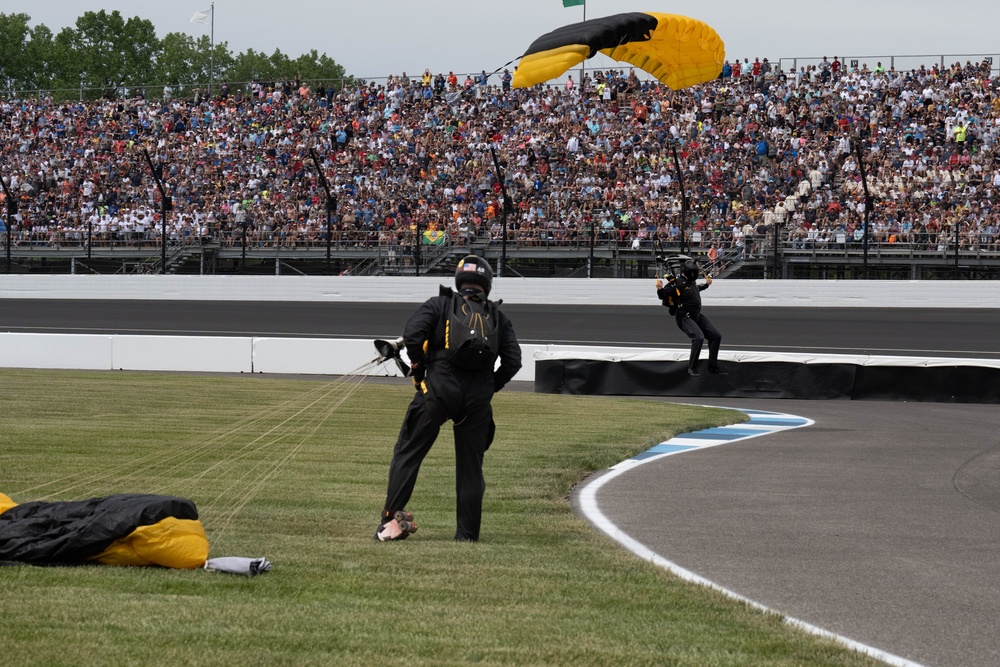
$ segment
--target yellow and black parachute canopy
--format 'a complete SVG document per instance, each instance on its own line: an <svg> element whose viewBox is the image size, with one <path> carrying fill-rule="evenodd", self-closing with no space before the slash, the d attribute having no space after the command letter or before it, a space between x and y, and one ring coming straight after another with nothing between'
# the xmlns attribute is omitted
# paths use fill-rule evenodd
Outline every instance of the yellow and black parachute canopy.
<svg viewBox="0 0 1000 667"><path fill-rule="evenodd" d="M194 502L188 499L150 494L121 494L78 501L52 502L36 501L19 505L0 492L0 561L11 561L39 565L75 565L93 563L124 566L155 566L188 569L204 566L209 552L209 545Z"/></svg>
<svg viewBox="0 0 1000 667"><path fill-rule="evenodd" d="M725 56L724 43L714 29L702 21L674 14L632 12L584 21L559 28L536 39L521 58L513 79L514 88L528 87L553 79L600 52L615 60L628 63L650 74L675 91L714 79L720 74Z"/></svg>

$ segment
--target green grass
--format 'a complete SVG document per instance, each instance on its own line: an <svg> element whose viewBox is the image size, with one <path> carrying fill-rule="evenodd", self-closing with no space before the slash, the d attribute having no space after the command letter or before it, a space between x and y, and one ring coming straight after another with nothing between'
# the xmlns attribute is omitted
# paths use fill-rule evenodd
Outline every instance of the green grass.
<svg viewBox="0 0 1000 667"><path fill-rule="evenodd" d="M192 375L0 370L0 489L17 501L74 499L123 492L152 492L186 496L197 502L215 556L265 556L275 565L270 573L253 578L207 572L94 566L72 568L0 567L0 660L3 666L329 665L866 665L875 663L834 643L812 637L708 589L689 584L625 551L573 513L566 495L586 473L607 467L680 432L744 420L742 413L645 401L503 392L494 401L498 433L486 459L487 488L482 538L478 544L454 543L453 440L446 429L423 466L411 505L421 529L406 542L382 544L371 539L384 496L392 445L412 389L406 385Z"/></svg>

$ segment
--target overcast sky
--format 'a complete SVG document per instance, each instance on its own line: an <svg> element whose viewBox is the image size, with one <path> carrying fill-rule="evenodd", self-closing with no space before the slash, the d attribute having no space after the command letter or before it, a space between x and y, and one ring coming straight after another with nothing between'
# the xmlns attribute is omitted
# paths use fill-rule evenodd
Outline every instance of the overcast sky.
<svg viewBox="0 0 1000 667"><path fill-rule="evenodd" d="M564 8L561 0L216 0L214 38L236 54L250 48L270 54L276 49L293 58L314 49L343 65L349 75L372 78L405 72L414 77L428 67L433 73L491 71L518 57L539 35L584 18L583 7ZM872 66L891 55L935 56L916 59L931 65L943 54L947 65L969 54L1000 54L1000 3L995 0L967 0L963 2L932 2L928 0L767 0L661 1L587 0L586 19L630 11L652 11L681 14L702 20L713 26L725 41L727 59L760 58L858 57ZM119 11L126 19L135 16L152 21L160 37L170 32L185 32L194 36L209 34L209 26L188 22L196 11L210 8L211 2L198 0L145 1L109 0L2 0L0 13L28 13L32 25L45 24L56 34L86 11ZM608 67L613 62L598 54L587 66ZM914 67L912 59L897 59L897 68Z"/></svg>

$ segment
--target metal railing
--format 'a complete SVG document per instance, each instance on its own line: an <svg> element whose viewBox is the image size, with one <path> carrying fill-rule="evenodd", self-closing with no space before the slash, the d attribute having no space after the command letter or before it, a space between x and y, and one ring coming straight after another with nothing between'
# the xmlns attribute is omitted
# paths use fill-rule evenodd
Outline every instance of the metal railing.
<svg viewBox="0 0 1000 667"><path fill-rule="evenodd" d="M921 65L929 69L935 67L941 70L946 70L957 63L964 67L968 63L979 65L985 62L989 62L991 75L1000 74L1000 54L960 54L888 55L840 56L832 55L816 57L785 57L777 59L779 71L799 71L802 67L819 66L825 58L829 63L837 59L846 71L860 70L874 71L880 64L886 71L907 72L920 69Z"/></svg>
<svg viewBox="0 0 1000 667"><path fill-rule="evenodd" d="M14 230L12 248L15 254L41 250L132 252L158 251L162 245L159 229L140 234L94 235L23 231ZM721 250L740 246L751 257L765 248L773 248L772 232L750 235L740 238L727 229L690 234L683 245L704 253L714 245ZM506 240L507 247L513 250L536 249L540 250L581 249L591 247L591 238L587 229L563 229L564 234L551 233L509 234ZM872 253L889 252L894 254L941 250L942 245L954 248L954 236L944 232L922 235L914 234L900 235L899 240L886 240L884 233L869 238L869 247ZM632 229L623 234L618 230L603 230L594 236L593 244L597 247L625 249L650 249L654 240L667 247L679 249L682 245L680 237L663 229L637 237ZM246 248L260 250L319 251L328 247L324 232L308 238L288 237L272 232L255 231L247 234ZM241 231L211 228L204 233L169 237L168 246L173 254L210 245L222 249L240 249L244 245ZM412 238L387 242L380 230L359 230L335 234L330 244L337 250L374 249L381 247L413 247ZM781 247L791 250L822 249L841 251L859 249L862 240L842 231L819 239L789 238L787 230L782 230ZM441 244L421 244L422 254L428 264L455 248L502 244L504 240L499 234L461 235L446 234ZM1000 231L977 231L961 234L960 250L988 253L1000 253ZM0 233L0 248L6 248L6 234Z"/></svg>

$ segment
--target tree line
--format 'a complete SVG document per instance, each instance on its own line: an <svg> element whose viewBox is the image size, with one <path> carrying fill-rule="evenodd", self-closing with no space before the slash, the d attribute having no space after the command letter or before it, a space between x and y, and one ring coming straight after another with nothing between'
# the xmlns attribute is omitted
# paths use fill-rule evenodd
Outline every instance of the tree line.
<svg viewBox="0 0 1000 667"><path fill-rule="evenodd" d="M294 59L276 49L271 55L251 49L235 55L224 41L213 45L207 34L196 38L186 34L173 32L159 38L151 21L137 17L125 19L117 10L110 13L102 11L85 13L76 20L74 27L66 27L57 34L43 24L31 27L29 14L0 14L0 96L11 96L47 94L66 99L121 96L136 91L154 88L161 94L165 85L177 93L196 88L207 89L210 82L278 81L293 78L309 81L329 81L339 88L347 78L344 69L330 57L313 50Z"/></svg>

